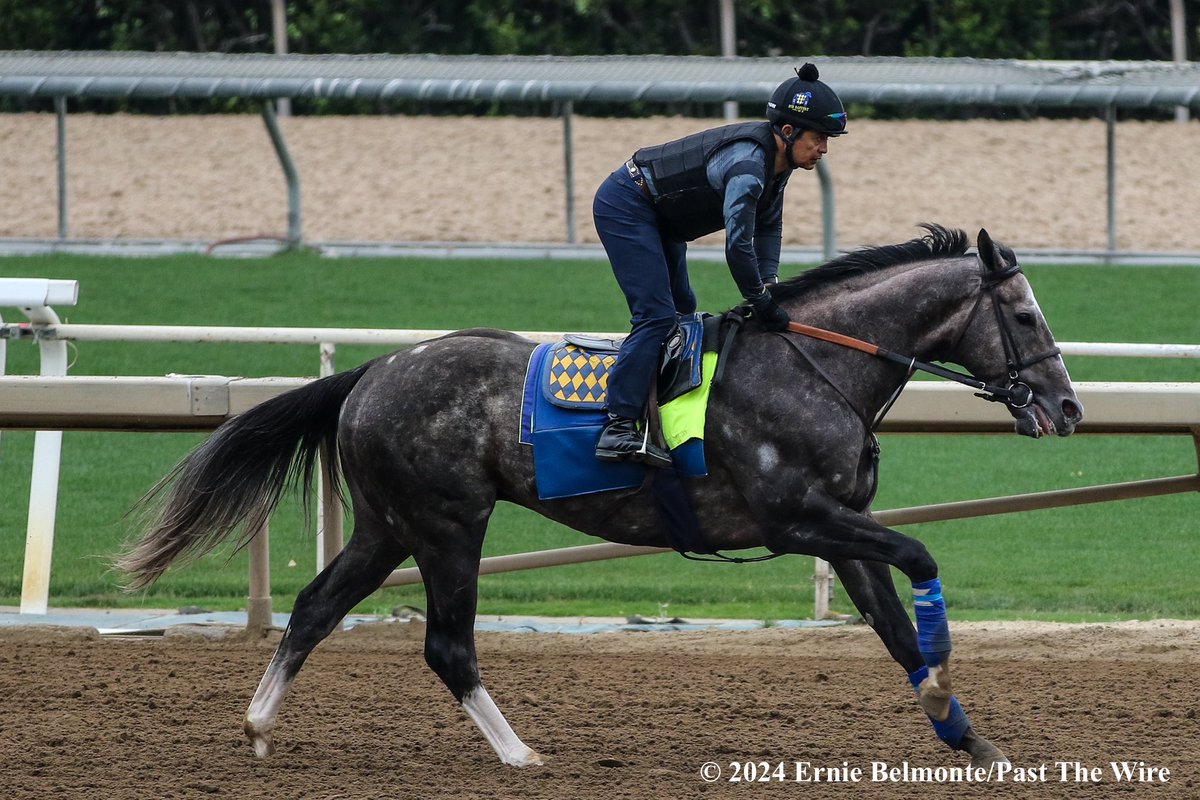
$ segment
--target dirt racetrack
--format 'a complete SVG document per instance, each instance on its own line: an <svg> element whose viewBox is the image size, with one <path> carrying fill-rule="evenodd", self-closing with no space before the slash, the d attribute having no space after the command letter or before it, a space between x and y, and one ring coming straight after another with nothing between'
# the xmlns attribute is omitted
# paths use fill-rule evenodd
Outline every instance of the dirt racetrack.
<svg viewBox="0 0 1200 800"><path fill-rule="evenodd" d="M89 630L0 629L0 761L4 796L13 800L161 798L520 798L524 800L789 796L809 798L1108 797L1200 797L1200 622L1158 622L1077 626L1018 623L956 624L956 688L977 729L1005 749L1017 769L998 787L956 782L952 773L917 783L914 769L965 766L965 760L936 741L898 669L866 626L825 629L771 629L748 632L561 634L480 634L479 649L485 683L522 738L549 759L546 766L518 769L503 766L422 660L418 625L371 625L334 636L314 652L280 714L274 758L258 762L243 736L240 722L278 636L265 641L214 640L178 630L163 638L101 639ZM787 780L751 785L730 781L734 762L784 762ZM796 784L795 764L863 770L858 782ZM1170 770L1168 783L1116 782L1112 761ZM708 784L699 775L707 761L719 765L723 777ZM898 771L894 780L877 772L876 761ZM1079 777L1095 768L1097 782L1077 782Z"/></svg>

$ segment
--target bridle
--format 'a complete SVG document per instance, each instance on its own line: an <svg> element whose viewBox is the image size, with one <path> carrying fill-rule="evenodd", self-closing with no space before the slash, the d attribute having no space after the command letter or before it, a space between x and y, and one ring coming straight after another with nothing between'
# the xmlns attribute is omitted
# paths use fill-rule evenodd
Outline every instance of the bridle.
<svg viewBox="0 0 1200 800"><path fill-rule="evenodd" d="M1026 396L1022 402L1018 403L1008 398L993 396L984 398L993 401L1000 401L1014 408L1026 408L1032 399L1032 391L1028 385L1020 380L1020 372L1043 361L1061 354L1060 348L1055 346L1041 353L1022 359L1015 339L1001 309L1000 303L995 293L997 287L1014 276L1023 272L1019 265L1015 265L1005 270L997 272L985 272L981 279L981 290L954 347L955 350L971 324L986 294L991 299L1005 356L1007 373L1009 382L1008 391L1013 391L1014 387L1021 387Z"/></svg>
<svg viewBox="0 0 1200 800"><path fill-rule="evenodd" d="M1018 264L997 272L985 270L982 276L980 291L963 327L956 339L951 351L955 351L972 324L985 296L991 298L1005 355L1008 383L1005 387L988 383L972 375L918 360L853 337L796 322L790 322L787 331L857 350L905 366L909 372L876 417L870 429L876 429L899 396L915 371L925 372L977 389L976 396L991 402L1001 402L1013 410L1027 408L1034 398L1032 388L1019 377L1022 371L1049 358L1059 355L1061 351L1057 346L1033 356L1022 358L1015 339L1003 314L996 293L997 287L1023 271ZM799 353L812 363L811 358L796 346Z"/></svg>

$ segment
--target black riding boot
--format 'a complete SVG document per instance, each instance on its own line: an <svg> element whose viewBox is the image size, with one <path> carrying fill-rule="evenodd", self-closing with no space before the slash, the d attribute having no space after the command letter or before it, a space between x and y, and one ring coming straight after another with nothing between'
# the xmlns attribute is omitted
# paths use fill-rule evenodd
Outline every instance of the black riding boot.
<svg viewBox="0 0 1200 800"><path fill-rule="evenodd" d="M644 433L639 431L635 420L618 416L610 412L608 416L608 421L597 442L596 458L602 461L631 461L643 463L647 466L664 468L673 465L670 454L649 440L648 431Z"/></svg>

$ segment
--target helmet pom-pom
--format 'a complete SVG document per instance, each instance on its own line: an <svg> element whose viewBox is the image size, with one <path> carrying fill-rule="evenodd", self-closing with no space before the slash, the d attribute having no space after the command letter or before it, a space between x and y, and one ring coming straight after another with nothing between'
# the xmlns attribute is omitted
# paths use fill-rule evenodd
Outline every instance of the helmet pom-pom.
<svg viewBox="0 0 1200 800"><path fill-rule="evenodd" d="M798 77L802 80L810 82L815 81L819 78L819 72L816 66L811 63L805 63L802 67L796 70Z"/></svg>

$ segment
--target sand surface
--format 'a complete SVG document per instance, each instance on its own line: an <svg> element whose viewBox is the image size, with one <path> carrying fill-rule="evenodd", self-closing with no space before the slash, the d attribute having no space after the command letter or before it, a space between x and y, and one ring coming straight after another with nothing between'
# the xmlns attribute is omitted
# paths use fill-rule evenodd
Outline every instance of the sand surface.
<svg viewBox="0 0 1200 800"><path fill-rule="evenodd" d="M210 640L180 629L163 638L102 639L85 633L30 629L0 629L0 752L7 799L257 798L327 800L338 798L520 798L524 800L721 797L888 798L1200 797L1200 623L1161 621L1107 625L955 624L955 687L977 730L1004 750L1024 777L1008 774L1000 787L954 782L951 772L932 782L872 779L873 762L933 769L966 766L966 760L936 741L902 673L867 627L743 631L738 633L480 634L478 650L485 683L519 735L549 760L544 767L503 767L445 688L423 664L419 625L373 625L334 635L309 658L279 716L274 757L257 761L242 732L242 717L278 637L265 641ZM858 783L796 784L794 763L864 769ZM1116 760L1170 770L1168 783L1117 783L1109 765ZM785 764L786 780L751 785L731 781L737 763ZM721 779L705 784L699 771L709 761L721 767ZM1080 782L1074 765L1099 771L1097 781ZM1064 782L1059 763L1071 764Z"/></svg>
<svg viewBox="0 0 1200 800"><path fill-rule="evenodd" d="M562 122L556 119L516 118L471 119L392 117L290 118L281 123L302 182L304 235L310 241L564 242L566 227ZM916 234L915 222L932 221L973 231L981 226L1013 247L1103 249L1107 242L1105 127L1102 121L894 122L854 121L849 135L833 142L828 158L837 194L836 226L839 247L904 241ZM74 115L67 123L70 236L85 238L179 238L211 240L286 232L286 193L283 177L261 119L256 115L167 117ZM1116 130L1118 249L1130 251L1200 251L1195 222L1200 216L1200 121L1187 124L1123 122ZM0 237L51 237L57 233L55 122L52 114L0 115ZM595 186L639 146L662 142L720 122L685 118L613 119L578 117L573 124L579 241L596 242L590 211ZM797 175L788 190L784 242L810 246L820 244L819 181L814 173Z"/></svg>

